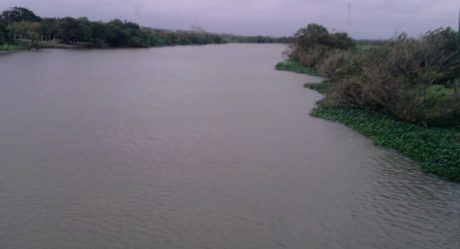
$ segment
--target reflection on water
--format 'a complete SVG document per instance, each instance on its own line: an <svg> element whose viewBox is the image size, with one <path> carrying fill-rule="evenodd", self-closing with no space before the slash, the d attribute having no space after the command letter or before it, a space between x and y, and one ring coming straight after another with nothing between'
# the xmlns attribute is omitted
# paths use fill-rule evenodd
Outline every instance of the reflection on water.
<svg viewBox="0 0 460 249"><path fill-rule="evenodd" d="M341 249L396 248L407 249L460 248L460 185L422 174L415 163L390 150L375 146L367 139L342 125L309 117L308 112L321 95L302 89L303 82L315 80L306 76L272 70L285 47L279 45L216 45L212 46L80 51L48 50L0 55L0 248L308 248Z"/></svg>

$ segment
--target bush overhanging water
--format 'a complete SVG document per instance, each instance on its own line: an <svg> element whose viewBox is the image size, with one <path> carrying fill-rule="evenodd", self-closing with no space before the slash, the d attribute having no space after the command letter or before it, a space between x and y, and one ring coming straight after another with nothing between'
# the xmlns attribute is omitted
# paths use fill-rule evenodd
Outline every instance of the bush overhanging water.
<svg viewBox="0 0 460 249"><path fill-rule="evenodd" d="M311 115L343 123L369 137L377 144L394 148L410 158L419 161L424 171L442 176L455 181L460 181L460 34L449 28L439 29L428 32L420 39L410 38L404 33L389 41L372 44L361 43L357 45L345 33L330 33L323 26L311 24L296 33L287 53L289 63L297 67L276 67L280 69L306 73L314 67L328 81L317 84L305 84L305 87L324 93L325 97L312 112ZM307 68L303 71L300 66Z"/></svg>

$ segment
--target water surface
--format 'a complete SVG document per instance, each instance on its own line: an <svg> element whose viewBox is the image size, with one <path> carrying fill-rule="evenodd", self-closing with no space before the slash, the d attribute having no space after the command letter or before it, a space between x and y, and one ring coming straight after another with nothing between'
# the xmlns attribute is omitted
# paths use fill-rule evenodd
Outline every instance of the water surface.
<svg viewBox="0 0 460 249"><path fill-rule="evenodd" d="M397 249L460 249L460 185L421 173L418 165L391 150L375 146L369 140L343 125L309 117L308 113L321 96L302 87L303 82L318 80L307 76L273 70L273 65L281 59L282 45L213 45L213 46L107 50L51 50L29 51L0 55L0 248L28 249L79 248L228 248Z"/></svg>

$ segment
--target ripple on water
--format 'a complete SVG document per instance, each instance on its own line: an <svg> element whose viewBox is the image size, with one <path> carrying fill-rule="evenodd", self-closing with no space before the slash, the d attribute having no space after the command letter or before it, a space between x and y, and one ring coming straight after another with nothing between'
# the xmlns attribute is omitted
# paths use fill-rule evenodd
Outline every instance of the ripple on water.
<svg viewBox="0 0 460 249"><path fill-rule="evenodd" d="M0 57L0 236L0 248L28 249L89 248L219 248L410 249L460 249L460 186L421 172L417 164L392 151L374 145L367 139L343 125L309 117L308 112L321 96L302 87L312 77L273 70L285 47L280 45L238 45L217 46L77 51L50 50L18 53Z"/></svg>
<svg viewBox="0 0 460 249"><path fill-rule="evenodd" d="M370 185L360 197L360 204L362 208L357 212L366 215L381 227L385 234L383 237L391 248L432 248L434 244L440 248L457 248L458 244L453 243L452 239L445 236L445 231L460 234L460 212L458 202L460 197L458 184L450 183L433 175L422 173L418 164L392 150L377 147L378 149L373 152L368 165L374 169L369 177Z"/></svg>

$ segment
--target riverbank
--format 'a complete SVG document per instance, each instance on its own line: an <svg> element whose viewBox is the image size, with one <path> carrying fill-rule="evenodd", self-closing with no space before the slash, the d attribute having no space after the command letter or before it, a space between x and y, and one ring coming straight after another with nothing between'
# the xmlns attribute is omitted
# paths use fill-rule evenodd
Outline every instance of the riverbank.
<svg viewBox="0 0 460 249"><path fill-rule="evenodd" d="M153 46L141 47L109 47L105 46L99 47L95 47L90 44L86 43L69 44L61 43L54 41L42 41L31 47L29 42L18 43L12 44L0 44L0 52L36 49L106 49L129 48L154 48L163 47L186 46L196 46L211 45L228 44L232 44L245 43L243 42L216 43L206 44L174 44ZM309 73L313 75L315 73L311 72Z"/></svg>
<svg viewBox="0 0 460 249"><path fill-rule="evenodd" d="M28 43L24 44L6 44L0 45L0 52L5 51L16 51L20 50L41 49L99 49L122 48L126 48L124 47L96 47L86 44L66 44L53 41L46 42L42 41L43 42L40 42L34 46L30 46ZM164 46L150 46L146 48L161 47L166 47ZM182 46L180 45L166 45L169 46ZM140 48L138 47L125 47L128 48ZM146 47L141 47L144 48Z"/></svg>
<svg viewBox="0 0 460 249"><path fill-rule="evenodd" d="M311 75L314 76L319 76L317 69L309 67L302 66L300 63L293 61L289 60L285 60L287 61L280 62L274 66L278 70L294 72L298 73Z"/></svg>
<svg viewBox="0 0 460 249"><path fill-rule="evenodd" d="M136 23L114 19L108 22L92 21L84 17L75 18L71 17L57 18L41 17L37 15L32 11L22 7L13 7L2 12L0 16L0 44L7 43L19 43L25 42L27 46L20 49L33 48L136 48L161 47L175 45L198 45L232 43L285 43L289 41L288 37L249 36L215 33L207 32L200 28L192 28L192 30L173 30L161 29L150 27L144 27ZM2 50L12 50L7 47Z"/></svg>
<svg viewBox="0 0 460 249"><path fill-rule="evenodd" d="M45 41L39 42L33 46L27 41L21 41L23 42L18 42L11 44L4 44L0 45L0 51L14 51L19 50L40 49L66 49L87 48L91 48L88 46L83 45L85 44L79 44L75 45L65 44L54 41Z"/></svg>
<svg viewBox="0 0 460 249"><path fill-rule="evenodd" d="M406 156L416 161L420 162L422 170L428 173L432 173L446 178L450 180L460 182L460 129L451 128L451 129L431 127L424 127L399 121L388 115L378 113L361 109L349 108L327 108L318 106L311 111L311 116L322 118L332 121L343 123L371 139L375 144L385 146L397 150Z"/></svg>
<svg viewBox="0 0 460 249"><path fill-rule="evenodd" d="M29 49L29 46L28 46L24 44L19 43L15 44L7 44L5 43L0 45L0 51L7 51L24 50Z"/></svg>
<svg viewBox="0 0 460 249"><path fill-rule="evenodd" d="M460 182L460 127L445 128L435 127L428 127L400 121L390 115L357 108L343 107L325 107L317 106L311 111L310 115L332 121L342 123L371 139L375 144L395 149L404 155L420 163L423 171L428 173L432 173L453 181ZM305 84L305 87L326 94L329 88L329 82ZM303 71L286 67L282 69L276 69L301 73Z"/></svg>

